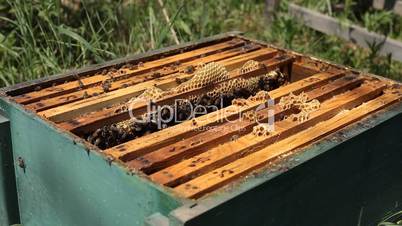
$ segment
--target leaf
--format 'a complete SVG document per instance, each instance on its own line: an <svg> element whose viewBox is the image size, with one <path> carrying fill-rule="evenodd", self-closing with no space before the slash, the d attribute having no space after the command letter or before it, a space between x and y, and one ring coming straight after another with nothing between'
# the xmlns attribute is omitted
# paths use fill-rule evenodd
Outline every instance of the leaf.
<svg viewBox="0 0 402 226"><path fill-rule="evenodd" d="M177 23L177 27L184 31L184 32L190 36L192 35L191 29L189 27L183 20L178 20Z"/></svg>
<svg viewBox="0 0 402 226"><path fill-rule="evenodd" d="M103 60L97 53L96 48L95 48L87 41L81 36L78 34L68 29L64 28L61 26L59 26L58 29L60 33L68 36L75 40L85 47L88 50L93 53L96 61L98 62L102 62ZM85 55L84 51L83 54Z"/></svg>
<svg viewBox="0 0 402 226"><path fill-rule="evenodd" d="M0 20L3 20L12 24L16 26L18 25L16 22L11 19L8 18L3 16L0 16Z"/></svg>
<svg viewBox="0 0 402 226"><path fill-rule="evenodd" d="M76 33L72 31L61 26L59 26L58 29L58 31L62 34L66 35L80 43L84 46L85 46L85 48L94 53L96 53L96 51L89 42L86 41L83 37Z"/></svg>

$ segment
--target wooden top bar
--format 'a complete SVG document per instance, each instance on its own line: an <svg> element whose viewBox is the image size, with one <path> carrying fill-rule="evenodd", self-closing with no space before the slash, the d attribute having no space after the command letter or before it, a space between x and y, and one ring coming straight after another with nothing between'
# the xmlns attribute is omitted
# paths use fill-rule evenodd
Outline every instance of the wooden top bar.
<svg viewBox="0 0 402 226"><path fill-rule="evenodd" d="M309 120L300 123L296 121L285 120L276 123L274 132L267 137L263 136L259 137L252 134L248 134L234 141L226 143L194 157L179 163L171 167L151 175L151 179L165 185L174 186L181 181L187 179L191 179L194 175L204 173L239 157L250 153L259 147L263 147L285 138L293 134L301 131L321 121L327 120L343 110L352 108L379 95L385 87L384 83L373 86L365 85L349 92L343 94L323 103L319 110L313 113ZM197 159L202 159L205 161L197 161Z"/></svg>
<svg viewBox="0 0 402 226"><path fill-rule="evenodd" d="M66 134L74 135L70 139L78 139L89 150L98 152L109 161L114 161L134 174L139 173L151 182L158 184L186 199L198 199L235 181L249 180L248 174L257 170L271 169L301 151L310 151L306 147L359 121L391 105L402 101L402 84L324 61L238 36L222 36L215 39L210 39L197 43L190 43L144 54L120 59L55 77L16 86L2 91L4 97L50 124ZM142 122L133 122L130 117L145 118L149 105L159 108L173 107L176 111L160 111L157 115ZM206 107L204 112L197 111L196 118L187 107L176 102L180 99L190 100L192 107ZM153 100L137 98L155 90L158 95ZM175 89L183 83L188 84L198 83L182 90ZM175 119L192 118L183 121L171 120L172 115ZM160 123L157 118L171 118ZM268 130L261 123L271 123ZM223 78L215 78L220 74L224 74ZM395 111L389 107L387 111ZM379 122L385 118L379 117Z"/></svg>
<svg viewBox="0 0 402 226"><path fill-rule="evenodd" d="M110 124L129 119L129 113L126 111L121 111L122 105L118 105L110 108L88 114L81 117L77 117L72 120L60 123L61 127L76 133L80 133L88 131L101 125ZM280 57L280 59L274 58L261 62L265 67L243 74L241 74L239 69L229 72L229 81L238 77L248 78L263 74L285 65L291 64L294 58L288 57ZM209 91L228 80L224 80L224 81L208 86L182 93L169 95L155 102L155 104L161 105L173 103L175 99L182 99L192 95L193 97ZM137 103L131 106L132 108L132 112L136 114L141 114L145 112L147 106L147 102L142 103Z"/></svg>
<svg viewBox="0 0 402 226"><path fill-rule="evenodd" d="M240 46L245 44L245 41L240 39L232 39L232 40L224 42L194 50L179 54L156 60L152 61L146 62L134 69L125 68L123 73L116 74L115 78L126 76L133 76L142 73L148 72L153 69L156 69L164 67L179 61L179 62L191 60L195 58L204 54L211 53L215 53L224 50ZM100 74L84 78L80 78L79 81L73 81L36 91L24 94L14 97L15 101L22 104L27 104L45 97L51 97L58 94L64 94L68 92L77 91L78 89L88 87L88 86L98 84L105 80L110 78L106 75Z"/></svg>
<svg viewBox="0 0 402 226"><path fill-rule="evenodd" d="M222 144L230 140L234 137L239 137L244 134L251 132L253 126L257 125L257 121L251 121L240 118L232 122L227 122L214 128L188 138L178 142L161 148L131 161L127 162L128 166L141 171L148 173L165 168L208 149L212 148L217 145ZM347 79L343 77L319 88L307 92L308 100L317 99L321 101L328 99L335 95L353 88L359 85L363 82L363 78ZM275 110L275 121L280 120L285 115L292 113L290 110L283 110L279 108ZM261 123L267 120L268 114L266 109L256 112L256 118L258 118Z"/></svg>
<svg viewBox="0 0 402 226"><path fill-rule="evenodd" d="M400 95L392 94L386 94L365 104L348 111L345 111L326 121L324 121L313 127L305 130L290 137L275 143L259 151L221 167L199 177L193 179L175 188L178 193L188 198L197 198L240 177L245 175L252 171L257 169L278 158L282 155L296 149L312 143L316 140L324 137L354 122L363 118L369 114L375 112L401 99Z"/></svg>
<svg viewBox="0 0 402 226"><path fill-rule="evenodd" d="M166 67L156 70L156 71L138 75L138 76L131 77L113 82L108 90L111 91L122 88L135 85L139 83L151 80L156 78L161 78L168 75L182 71L186 70L187 67L191 66L195 66L202 63L207 63L219 61L239 55L245 53L254 51L262 47L261 46L255 45L250 44L247 48L243 47L239 47L212 54L183 63L176 67ZM98 95L104 93L103 85L98 85L84 89L74 92L58 96L51 98L44 99L27 105L27 108L38 111L42 111L79 100Z"/></svg>
<svg viewBox="0 0 402 226"><path fill-rule="evenodd" d="M39 114L54 121L60 121L67 120L90 111L95 111L112 104L113 103L118 103L123 101L127 101L131 98L139 95L148 88L165 86L173 86L177 84L177 78L182 79L188 79L192 77L192 74L173 74L162 78L158 78L133 86L116 90L108 93L104 93L98 96L86 99L51 109L39 113ZM253 52L244 54L230 61L224 61L223 65L229 70L233 70L234 68L239 67L249 60L263 60L271 57L277 52L274 50L269 48L265 48Z"/></svg>
<svg viewBox="0 0 402 226"><path fill-rule="evenodd" d="M128 142L107 150L104 152L116 158L124 159L137 157L152 150L159 148L195 134L195 131L207 126L212 126L217 124L225 118L229 120L235 119L240 114L238 113L253 110L263 102L256 102L246 106L240 107L232 105L230 106L197 118L197 124L195 127L191 121L186 121L180 124L154 133ZM343 75L343 71L339 73L322 73L314 75L309 78L288 85L269 92L270 97L276 101L280 98L292 92L296 94L334 79L338 78Z"/></svg>

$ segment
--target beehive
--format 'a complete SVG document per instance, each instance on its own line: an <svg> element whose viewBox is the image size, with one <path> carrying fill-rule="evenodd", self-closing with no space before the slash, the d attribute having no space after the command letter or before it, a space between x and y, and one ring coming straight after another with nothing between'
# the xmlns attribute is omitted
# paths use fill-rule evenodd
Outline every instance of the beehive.
<svg viewBox="0 0 402 226"><path fill-rule="evenodd" d="M386 141L381 134L375 139L370 138L372 131L385 126L390 131L400 128L402 86L397 82L322 61L290 51L281 49L234 34L225 34L200 41L118 60L57 76L4 89L1 103L4 113L9 119L14 158L17 162L16 173L21 218L23 225L45 225L45 221L65 225L113 225L199 225L244 225L250 217L255 224L278 224L278 217L285 216L273 207L277 205L293 212L299 205L291 204L299 194L311 195L307 188L291 189L291 182L311 177L324 181L327 175L316 172L308 172L308 168L328 173L327 165L336 164L350 172L350 181L355 175L367 172L364 167L356 169L366 157L373 161L402 162L401 153L395 150L401 147L401 133L390 134ZM149 107L162 108L168 106L182 111L164 115L186 118L181 120L158 121L156 116L149 117ZM188 106L213 106L202 113L189 117ZM314 189L324 200L335 197L334 192L320 192L321 183L305 182L316 185ZM307 224L315 219L303 210L298 210L303 217L301 221ZM328 212L318 208L316 218L324 218ZM311 207L319 208L323 201L315 201L312 195ZM341 190L336 196L351 197L350 192ZM354 150L363 142L373 147ZM369 142L385 142L381 148ZM347 159L357 157L354 167ZM337 219L333 222L349 222L350 218L345 216L345 221ZM340 178L334 175L332 183L340 182ZM399 165L394 167L392 174L398 174ZM282 221L290 225L294 220ZM262 208L271 211L263 214Z"/></svg>

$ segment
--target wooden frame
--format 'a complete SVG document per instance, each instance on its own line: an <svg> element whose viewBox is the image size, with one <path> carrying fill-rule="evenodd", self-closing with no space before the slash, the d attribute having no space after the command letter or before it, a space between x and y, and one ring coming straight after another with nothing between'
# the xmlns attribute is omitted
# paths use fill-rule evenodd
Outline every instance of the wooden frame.
<svg viewBox="0 0 402 226"><path fill-rule="evenodd" d="M26 174L21 168L16 169L22 224L81 224L92 225L101 223L131 225L159 226L164 224L172 226L195 225L300 225L313 225L317 222L328 222L334 225L346 225L355 224L357 214L363 205L362 224L375 222L395 207L395 200L400 201L401 180L394 180L401 177L401 138L400 130L402 106L400 102L392 104L392 99L383 99L398 94L400 83L333 64L287 50L279 49L258 41L246 39L255 43L270 47L293 56L295 60L292 66L292 85L323 71L330 73L342 72L336 76L306 90L311 97L320 98L324 108L308 122L298 125L281 122L284 127L297 131L321 117L329 117L336 112L327 99L341 95L352 98L340 98L347 108L355 109L354 105L370 96L381 103L365 103L362 108L347 115L339 128L331 124L324 125L317 124L310 129L303 129L303 135L317 139L308 144L288 142L293 146L287 149L276 149L272 152L266 149L274 146L263 147L265 154L255 149L241 161L258 158L246 167L242 164L231 174L222 164L212 171L225 170L214 183L205 183L205 187L187 190L182 186L184 192L151 181L147 173L129 167L126 162L110 159L96 147L87 143L81 138L13 100L9 95L17 95L34 90L37 85L50 86L69 78L72 74L34 81L28 84L7 88L0 100L0 106L10 119L13 148L14 156L22 156L27 162ZM227 34L189 44L185 44L186 48L205 46L231 37L245 38L238 35ZM154 52L157 57L147 54L114 61L121 65L128 62L153 60L164 55L163 50ZM358 89L377 82L388 84L387 88L378 96L369 90L381 90L381 87L368 87L365 94ZM113 63L86 68L83 73L89 73L107 67L113 67ZM287 142L299 137L300 133L287 132ZM270 93L277 95L286 93L287 86ZM182 47L172 47L165 51L181 52ZM331 131L323 137L316 137L318 132ZM328 219L334 212L343 217ZM284 155L275 151L285 151ZM197 181L189 180L190 185ZM293 147L299 147L288 152ZM71 217L72 210L75 215Z"/></svg>
<svg viewBox="0 0 402 226"><path fill-rule="evenodd" d="M202 87L198 87L179 93L171 93L156 100L153 104L162 105L173 103L175 99L201 95L229 82L240 78L247 79L254 78L275 70L285 73L289 83L266 93L274 102L275 119L278 130L267 136L259 137L252 133L253 129L258 123L254 121L245 121L242 115L248 112L255 112L255 118L267 120L269 110L265 105L266 99L247 99L245 105L239 106L233 104L213 112L201 116L122 143L99 151L110 161L116 161L133 171L144 173L151 180L161 185L169 187L185 198L199 198L233 180L239 179L250 171L260 168L305 145L309 144L323 136L305 132L311 127L320 129L311 131L329 130L325 134L334 132L365 116L400 100L402 89L398 86L390 86L390 82L357 73L348 69L326 63L291 52L240 37L231 37L164 56L117 69L109 68L107 72L97 70L90 75L76 76L76 80L59 81L50 86L48 82L38 90L13 91L10 98L36 114L56 124L60 129L72 132L81 137L102 127L127 120L131 117L127 110L122 110L129 99L140 95L145 90L156 86L163 90L169 90L180 85L179 80L188 80L194 76L194 71L186 72L187 68L215 61L226 68L228 75L227 79ZM321 108L305 121L292 121L286 117L296 114L300 109L285 109L278 103L283 97L302 94L307 96L306 102L316 100L322 102ZM239 163L256 155L261 155L262 162L256 162L255 166L237 172L224 168L219 172L219 168ZM270 146L280 147L301 134L305 134L301 142L272 155ZM337 122L341 110L350 110L357 113L338 126L331 127L331 120ZM146 112L148 101L135 103L130 112L138 116ZM240 68L250 60L258 62L258 66L245 72ZM366 106L361 106L364 102L373 103L373 108L358 114ZM112 83L107 91L103 88L103 84L110 79ZM234 176L227 180L221 180L228 172ZM215 181L210 186L204 181L204 177ZM323 122L328 123L328 128L321 126ZM209 127L216 127L211 130L202 130ZM83 92L89 96L82 97ZM226 123L224 119L232 121Z"/></svg>

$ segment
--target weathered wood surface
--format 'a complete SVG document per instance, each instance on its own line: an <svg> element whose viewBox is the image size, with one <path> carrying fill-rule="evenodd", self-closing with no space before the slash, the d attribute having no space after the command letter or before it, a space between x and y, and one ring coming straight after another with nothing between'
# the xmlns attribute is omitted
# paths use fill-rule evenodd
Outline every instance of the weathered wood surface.
<svg viewBox="0 0 402 226"><path fill-rule="evenodd" d="M303 122L291 121L289 119L277 122L275 126L275 131L267 137L263 136L259 137L252 134L245 135L234 141L226 143L209 150L206 152L184 161L151 175L151 179L165 185L172 186L185 182L195 176L205 173L230 162L245 156L261 148L279 141L286 138L291 135L304 130L318 123L329 119L341 111L355 107L366 101L370 100L379 95L385 87L384 83L373 87L366 85L341 95L337 96L330 100L325 102L321 105L320 109L313 113L309 119Z"/></svg>
<svg viewBox="0 0 402 226"><path fill-rule="evenodd" d="M223 51L222 52L214 53L211 55L206 54L206 56L182 63L176 67L166 67L159 69L155 71L142 74L113 82L107 92L135 85L139 83L144 82L158 78L162 78L168 75L182 71L186 70L187 67L197 65L203 63L207 63L219 61L259 49L262 46L254 45L250 45L246 48L244 47L240 47ZM104 93L103 85L98 85L91 87L51 98L47 98L27 105L27 108L37 111L42 111L62 105L66 104Z"/></svg>
<svg viewBox="0 0 402 226"><path fill-rule="evenodd" d="M233 105L197 118L197 123L195 126L192 121L186 121L179 124L151 134L147 135L106 150L104 151L115 158L126 159L131 159L150 152L154 150L173 143L185 138L192 136L200 132L201 129L207 126L214 126L223 122L224 119L231 120L238 118L239 114L246 111L253 110L262 104L264 102L257 101L241 107ZM331 80L333 80L342 76L344 72L333 73L326 72L317 74L305 79L279 88L269 92L270 97L278 102L280 98L292 92L296 94L326 83Z"/></svg>
<svg viewBox="0 0 402 226"><path fill-rule="evenodd" d="M316 74L320 72L321 71L319 68L311 66L312 65L306 65L303 63L299 62L295 62L294 64L293 62L292 69L291 82L293 82L298 81L314 74Z"/></svg>
<svg viewBox="0 0 402 226"><path fill-rule="evenodd" d="M131 161L127 162L128 166L138 170L141 170L148 174L167 167L199 153L234 139L236 139L245 134L251 132L253 126L257 125L257 122L240 118L232 122L227 122L212 129L167 146L161 148ZM307 92L309 100L316 99L320 101L326 100L334 95L344 92L357 86L362 83L363 79L361 78L355 78L347 79L343 77L323 86ZM288 115L294 111L290 110L284 110L277 106L275 108L275 121L281 120L284 115ZM266 122L268 119L268 109L264 109L256 112L256 118L258 118L260 122Z"/></svg>
<svg viewBox="0 0 402 226"><path fill-rule="evenodd" d="M102 71L117 67L119 68L129 63L135 65L141 62L150 61L164 57L170 56L181 53L190 51L211 45L224 42L236 38L240 38L244 40L249 41L248 39L241 36L242 32L235 31L228 32L203 38L196 41L191 41L177 45L169 46L158 49L152 50L142 53L132 54L105 62L85 66L78 69L69 69L64 72L20 83L12 86L1 88L0 93L6 96L13 97L37 90L38 84L42 88L46 88L67 82L76 80L77 76L82 77L89 76ZM265 43L257 43L261 45Z"/></svg>
<svg viewBox="0 0 402 226"><path fill-rule="evenodd" d="M267 22L270 23L273 21L275 12L277 11L281 0L265 0L265 15L267 19Z"/></svg>
<svg viewBox="0 0 402 226"><path fill-rule="evenodd" d="M171 89L194 75L194 71L187 72L188 66L195 66L201 63L216 62L226 67L229 72L229 78L224 81L193 89L183 93L170 93L156 101L156 105L170 105L175 100L201 95L232 79L241 78L247 79L278 69L292 79L290 83L269 92L270 97L277 103L281 98L290 94L306 93L309 101L317 98L321 103L320 108L310 114L309 118L301 122L291 120L286 117L301 110L295 107L288 109L283 109L277 104L268 108L265 100L256 101L250 100L243 106L232 105L200 117L134 139L105 150L98 150L109 159L117 161L133 172L141 171L156 183L170 187L181 195L187 198L198 198L254 171L269 165L274 161L341 129L369 115L374 112L400 100L401 92L395 84L350 70L343 67L330 64L296 53L272 47L266 44L240 37L226 39L169 54L148 58L134 67L121 67L125 62L118 64L117 78L105 92L103 82L110 78L110 74L101 73L99 68L74 79L70 77L63 82L60 78L52 86L45 82L41 90L34 90L31 86L21 91L15 90L12 98L30 110L54 122L57 127L83 137L104 126L127 120L130 116L126 108L128 100L138 95L148 88L156 86L164 90ZM335 29L332 34L341 34L357 41L367 41L361 30L340 28L336 21L314 21L309 19L315 18L322 19L322 15L305 11L303 8L291 5L289 10L309 23L322 29ZM265 136L255 136L252 131L257 122L243 118L242 114L256 110L255 115L258 119L268 121L269 115L274 110L275 131ZM259 68L242 74L240 68L247 60L255 60L260 62ZM133 104L133 113L137 116L146 112L147 100ZM264 103L263 109L258 108Z"/></svg>
<svg viewBox="0 0 402 226"><path fill-rule="evenodd" d="M101 125L109 124L124 120L129 119L129 113L126 111L118 111L121 109L121 105L117 105L112 107L108 109L104 109L101 111L94 112L86 115L80 116L68 121L60 123L60 126L65 129L70 130L76 133L80 133L88 131ZM290 57L279 56L277 59L277 57L261 62L265 67L259 69L245 74L240 74L238 69L233 71L229 72L229 80L234 79L240 76L246 78L256 76L267 72L274 69L291 64L294 58ZM164 97L155 103L161 105L172 103L176 99L187 97L191 95L198 95L202 93L206 92L214 88L220 84L227 81L226 80L221 82L205 87L199 89L191 90L187 92L180 94L176 95L176 94ZM137 103L132 106L132 111L135 115L144 113L146 109L147 103Z"/></svg>
<svg viewBox="0 0 402 226"><path fill-rule="evenodd" d="M121 73L117 74L114 78L116 79L120 77L133 76L143 73L149 72L153 69L159 69L163 67L174 63L178 61L183 62L191 60L203 55L203 54L214 53L224 50L240 46L245 44L245 41L240 39L234 39L232 40L217 44L190 51L160 59L143 63L141 66L134 69L126 69ZM19 103L24 104L31 103L42 98L51 97L71 92L94 85L98 84L110 78L106 75L99 74L88 77L81 78L73 81L39 90L24 94L14 97L14 100Z"/></svg>
<svg viewBox="0 0 402 226"><path fill-rule="evenodd" d="M400 0L373 0L373 6L375 9L384 10L388 10L392 11L397 14L402 16L402 1Z"/></svg>
<svg viewBox="0 0 402 226"><path fill-rule="evenodd" d="M326 121L321 122L315 126L273 144L261 150L239 159L203 175L195 178L174 188L179 193L188 198L197 198L230 182L253 171L266 165L274 160L279 158L283 155L295 150L296 149L307 145L316 140L324 137L346 126L363 118L368 115L396 102L400 99L400 95L389 93L350 110L345 111Z"/></svg>
<svg viewBox="0 0 402 226"><path fill-rule="evenodd" d="M67 104L41 112L39 114L53 121L64 121L89 112L99 110L110 105L126 101L141 94L145 90L156 86L165 89L169 87L173 87L177 85L177 79L190 79L194 74L178 73L180 74L172 74L159 79L158 78L137 84L131 87L123 88L86 99ZM218 62L225 66L229 71L242 66L246 62L250 60L262 61L271 58L277 51L269 48L265 48L256 51L236 56L230 59L226 59Z"/></svg>

